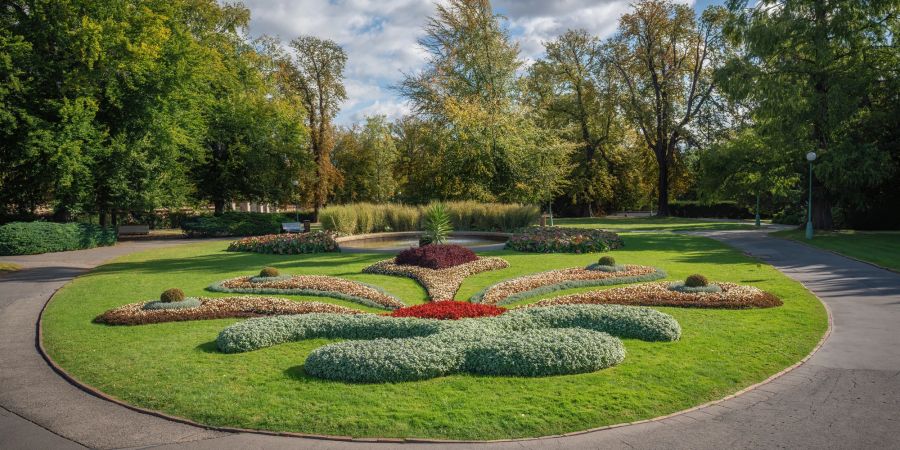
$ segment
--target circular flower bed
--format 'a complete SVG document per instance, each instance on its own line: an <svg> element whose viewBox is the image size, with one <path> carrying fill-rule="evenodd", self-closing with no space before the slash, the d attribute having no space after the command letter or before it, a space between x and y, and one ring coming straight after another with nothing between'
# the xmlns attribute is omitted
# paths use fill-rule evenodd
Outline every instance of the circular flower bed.
<svg viewBox="0 0 900 450"><path fill-rule="evenodd" d="M520 230L512 235L505 245L507 249L525 252L552 253L576 253L605 252L623 247L624 243L617 233L595 229L569 228L557 227L531 227Z"/></svg>
<svg viewBox="0 0 900 450"><path fill-rule="evenodd" d="M489 257L443 269L431 269L423 267L397 264L394 259L380 261L363 269L363 273L399 276L411 278L419 282L426 290L431 300L452 300L465 278L471 275L492 270L502 269L508 267L510 263L500 258Z"/></svg>
<svg viewBox="0 0 900 450"><path fill-rule="evenodd" d="M395 318L373 315L345 315L323 314L252 319L229 326L220 333L216 341L219 350L226 353L246 352L283 343L318 338L350 340L320 347L306 358L303 369L310 375L327 379L355 382L391 382L427 379L458 372L498 375L533 376L560 375L594 371L617 364L625 358L624 345L616 336L651 341L673 341L679 339L681 332L679 323L669 315L647 308L612 305L572 305L546 308L521 309L498 316L450 321L440 321L416 318Z"/></svg>
<svg viewBox="0 0 900 450"><path fill-rule="evenodd" d="M339 251L339 247L335 240L336 234L328 231L316 231L307 233L276 234L246 237L231 243L227 251L252 252L270 254L300 254L334 252Z"/></svg>
<svg viewBox="0 0 900 450"><path fill-rule="evenodd" d="M304 295L336 298L350 301L382 309L396 309L406 305L398 299L386 293L380 288L363 283L330 276L318 275L297 275L293 276L263 277L244 276L221 281L208 286L208 290L216 292L265 294Z"/></svg>
<svg viewBox="0 0 900 450"><path fill-rule="evenodd" d="M95 318L93 322L114 325L136 325L169 322L229 318L243 318L265 316L317 313L350 314L361 314L361 311L332 304L317 302L303 302L271 297L237 296L239 297L207 298L188 298L185 302L191 300L197 302L197 306L186 308L167 308L161 309L145 306L161 302L142 302L129 304L107 311Z"/></svg>
<svg viewBox="0 0 900 450"><path fill-rule="evenodd" d="M681 292L670 289L670 282L657 282L600 291L596 291L574 294L547 299L525 307L540 307L558 305L585 304L608 304L705 308L737 309L778 307L784 303L777 297L754 287L727 283L710 284L719 287L720 292Z"/></svg>
<svg viewBox="0 0 900 450"><path fill-rule="evenodd" d="M507 311L506 309L490 305L474 304L469 302L449 301L438 301L434 302L397 309L389 314L393 317L409 317L444 320L456 320L465 318L488 317L497 316Z"/></svg>
<svg viewBox="0 0 900 450"><path fill-rule="evenodd" d="M475 261L479 258L472 250L460 245L444 244L430 244L415 248L411 248L403 251L398 254L395 259L395 263L399 265L409 265L433 269L444 269Z"/></svg>
<svg viewBox="0 0 900 450"><path fill-rule="evenodd" d="M471 302L495 305L508 304L538 295L565 289L594 286L630 283L660 279L666 276L662 270L650 266L630 265L623 265L620 270L597 270L593 264L587 268L573 268L547 271L503 281L488 287L471 297Z"/></svg>

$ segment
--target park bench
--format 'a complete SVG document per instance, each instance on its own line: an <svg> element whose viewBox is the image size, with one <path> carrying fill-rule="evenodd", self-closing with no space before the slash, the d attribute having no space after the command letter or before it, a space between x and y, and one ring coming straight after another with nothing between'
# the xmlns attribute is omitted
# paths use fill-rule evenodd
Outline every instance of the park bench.
<svg viewBox="0 0 900 450"><path fill-rule="evenodd" d="M141 235L150 235L150 230L149 225L145 224L140 224L136 225L122 225L118 227L118 236Z"/></svg>
<svg viewBox="0 0 900 450"><path fill-rule="evenodd" d="M297 222L286 222L281 224L282 226L282 231L286 233L300 233L302 230L301 223Z"/></svg>

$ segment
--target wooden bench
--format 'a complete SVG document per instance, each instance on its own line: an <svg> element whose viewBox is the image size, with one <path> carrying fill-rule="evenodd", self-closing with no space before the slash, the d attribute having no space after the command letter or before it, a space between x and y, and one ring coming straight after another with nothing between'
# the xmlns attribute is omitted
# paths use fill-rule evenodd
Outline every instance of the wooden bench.
<svg viewBox="0 0 900 450"><path fill-rule="evenodd" d="M303 230L300 222L286 222L281 224L283 232L288 233L299 233Z"/></svg>
<svg viewBox="0 0 900 450"><path fill-rule="evenodd" d="M138 225L123 225L119 226L117 231L119 236L136 235L150 235L150 230L149 225L143 224Z"/></svg>

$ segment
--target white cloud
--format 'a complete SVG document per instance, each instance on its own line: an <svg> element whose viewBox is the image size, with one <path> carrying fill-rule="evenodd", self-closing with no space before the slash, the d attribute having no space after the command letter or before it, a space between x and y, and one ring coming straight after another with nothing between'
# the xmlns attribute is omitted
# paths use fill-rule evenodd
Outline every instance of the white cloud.
<svg viewBox="0 0 900 450"><path fill-rule="evenodd" d="M252 15L250 33L255 36L266 34L276 36L286 42L300 35L313 35L334 40L345 49L348 55L348 63L345 74L348 97L338 117L338 123L347 124L361 120L365 115L382 114L395 118L409 112L407 105L390 87L402 79L402 72L413 72L420 69L425 60L425 55L416 43L428 18L434 11L433 0L244 0ZM540 56L544 42L571 28L583 28L604 38L613 32L619 17L629 9L630 0L496 0L493 7L507 17L511 33L520 44L523 58L530 61Z"/></svg>

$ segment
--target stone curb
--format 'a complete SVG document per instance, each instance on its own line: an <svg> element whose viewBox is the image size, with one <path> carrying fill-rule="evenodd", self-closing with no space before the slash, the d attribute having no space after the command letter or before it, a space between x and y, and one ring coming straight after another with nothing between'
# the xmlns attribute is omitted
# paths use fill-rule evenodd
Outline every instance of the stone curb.
<svg viewBox="0 0 900 450"><path fill-rule="evenodd" d="M43 343L43 315L61 287L55 291L45 303L37 320L36 346L42 357L53 370L71 384L83 391L98 398L117 404L130 410L164 419L208 430L230 433L246 433L273 436L345 442L380 443L473 444L508 443L551 440L581 435L640 424L659 422L699 410L720 404L761 387L802 366L818 351L829 337L833 329L833 319L831 309L817 295L803 287L821 303L826 311L828 319L828 329L810 353L799 361L762 381L722 398L666 415L644 420L609 425L557 435L512 439L480 440L447 440L423 438L399 438L359 437L311 434L294 432L283 432L232 427L221 427L206 425L184 418L172 415L159 411L131 405L118 398L105 393L80 381L56 363L47 353Z"/></svg>

